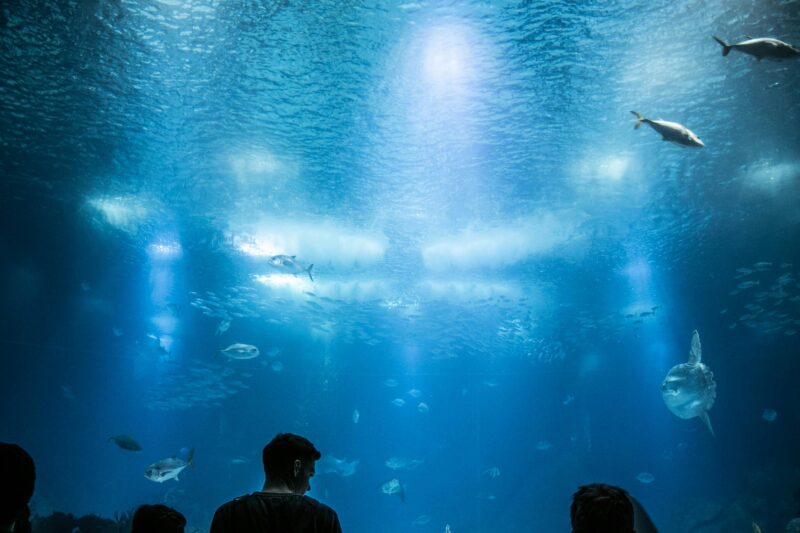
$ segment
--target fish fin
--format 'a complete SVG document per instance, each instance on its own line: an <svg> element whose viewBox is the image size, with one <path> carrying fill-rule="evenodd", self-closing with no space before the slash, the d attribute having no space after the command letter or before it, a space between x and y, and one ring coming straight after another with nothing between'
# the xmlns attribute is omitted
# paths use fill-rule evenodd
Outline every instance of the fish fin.
<svg viewBox="0 0 800 533"><path fill-rule="evenodd" d="M753 533L762 533L760 526L757 523L753 522L752 523Z"/></svg>
<svg viewBox="0 0 800 533"><path fill-rule="evenodd" d="M173 479L177 482L179 481L179 477L177 474Z"/></svg>
<svg viewBox="0 0 800 533"><path fill-rule="evenodd" d="M194 448L191 448L189 451L187 460L187 464L193 467L194 467L193 460L193 458L195 450Z"/></svg>
<svg viewBox="0 0 800 533"><path fill-rule="evenodd" d="M715 436L715 434L707 411L704 410L699 416L706 426L712 435L713 436Z"/></svg>
<svg viewBox="0 0 800 533"><path fill-rule="evenodd" d="M694 329L692 336L691 342L691 346L688 363L694 365L701 363L702 355L701 345L698 331Z"/></svg>
<svg viewBox="0 0 800 533"><path fill-rule="evenodd" d="M645 119L641 114L635 111L630 112L636 116L636 122L634 126L634 129L638 129L644 121Z"/></svg>
<svg viewBox="0 0 800 533"><path fill-rule="evenodd" d="M306 270L308 274L311 281L314 282L313 276L311 271L314 265L315 264L311 264Z"/></svg>
<svg viewBox="0 0 800 533"><path fill-rule="evenodd" d="M713 39L719 43L722 47L722 54L723 56L727 56L729 54L732 47L727 43L723 40L713 35Z"/></svg>

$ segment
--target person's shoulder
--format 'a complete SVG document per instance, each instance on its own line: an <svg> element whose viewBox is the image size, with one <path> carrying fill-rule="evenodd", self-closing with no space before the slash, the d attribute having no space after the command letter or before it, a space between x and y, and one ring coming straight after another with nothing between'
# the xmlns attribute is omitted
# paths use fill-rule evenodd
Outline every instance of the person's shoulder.
<svg viewBox="0 0 800 533"><path fill-rule="evenodd" d="M219 506L216 513L224 513L231 509L235 505L240 502L247 502L255 496L252 494L246 494L235 498Z"/></svg>
<svg viewBox="0 0 800 533"><path fill-rule="evenodd" d="M327 514L336 515L336 512L329 506L309 496L303 496L303 497L307 504L319 510L319 512Z"/></svg>

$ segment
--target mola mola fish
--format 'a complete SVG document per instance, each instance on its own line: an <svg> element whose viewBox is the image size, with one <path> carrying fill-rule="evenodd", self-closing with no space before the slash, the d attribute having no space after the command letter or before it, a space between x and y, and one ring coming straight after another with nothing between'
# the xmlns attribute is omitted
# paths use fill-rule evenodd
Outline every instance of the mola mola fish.
<svg viewBox="0 0 800 533"><path fill-rule="evenodd" d="M674 366L669 371L662 384L662 394L665 402L670 411L682 419L689 419L697 416L703 421L711 433L714 434L708 414L716 398L716 384L713 378L713 373L701 360L702 355L699 334L696 329L692 335L690 352L688 361Z"/></svg>

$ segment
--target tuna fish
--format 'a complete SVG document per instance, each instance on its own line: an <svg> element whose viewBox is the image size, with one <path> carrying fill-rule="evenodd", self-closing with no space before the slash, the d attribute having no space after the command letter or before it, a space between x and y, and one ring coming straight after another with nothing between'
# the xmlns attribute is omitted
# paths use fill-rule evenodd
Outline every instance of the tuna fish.
<svg viewBox="0 0 800 533"><path fill-rule="evenodd" d="M277 269L296 276L298 274L303 273L307 273L312 283L314 280L311 272L314 265L312 264L306 268L300 261L296 260L296 256L277 255L272 257L268 260L270 265Z"/></svg>
<svg viewBox="0 0 800 533"><path fill-rule="evenodd" d="M750 39L733 44L730 44L714 35L713 39L719 43L722 47L722 55L727 56L732 49L755 57L759 60L764 59L779 61L786 59L794 59L800 56L800 49L794 46L779 40L771 38L756 38Z"/></svg>
<svg viewBox="0 0 800 533"><path fill-rule="evenodd" d="M637 118L634 128L637 129L644 123L649 125L657 132L662 135L662 140L669 141L686 146L693 147L705 147L704 143L690 130L681 124L660 119L652 120L644 117L639 113L635 111L631 111Z"/></svg>
<svg viewBox="0 0 800 533"><path fill-rule="evenodd" d="M194 449L190 449L188 452L187 460L184 460L176 456L161 460L149 466L145 471L144 476L148 479L155 482L162 483L170 479L179 480L178 476L184 469L192 464Z"/></svg>

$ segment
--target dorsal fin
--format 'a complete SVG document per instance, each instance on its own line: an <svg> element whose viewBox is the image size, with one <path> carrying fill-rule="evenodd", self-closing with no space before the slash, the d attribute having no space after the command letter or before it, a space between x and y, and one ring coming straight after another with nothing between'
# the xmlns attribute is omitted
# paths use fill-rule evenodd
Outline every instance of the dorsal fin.
<svg viewBox="0 0 800 533"><path fill-rule="evenodd" d="M699 364L701 361L701 345L698 331L694 329L692 336L691 342L691 346L688 363L691 364Z"/></svg>

